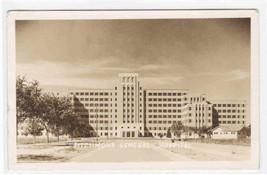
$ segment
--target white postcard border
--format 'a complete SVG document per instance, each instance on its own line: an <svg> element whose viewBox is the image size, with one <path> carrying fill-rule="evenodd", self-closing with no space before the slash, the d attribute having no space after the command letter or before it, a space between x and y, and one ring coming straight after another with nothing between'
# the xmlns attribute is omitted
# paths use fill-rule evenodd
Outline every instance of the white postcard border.
<svg viewBox="0 0 267 175"><path fill-rule="evenodd" d="M260 138L259 129L259 63L258 18L258 14L256 10L211 10L213 11L204 10L182 11L168 10L166 11L27 11L17 11L9 12L7 16L7 37L8 71L8 147L9 167L11 171L115 171L122 170L127 171L132 170L145 171L168 170L166 171L189 170L244 170L259 169L259 142ZM170 163L162 162L118 163L35 163L16 163L16 107L16 96L15 91L16 71L15 20L68 20L91 19L142 19L177 18L244 18L249 17L251 18L251 123L252 127L251 154L251 161L245 161L239 162L235 161L213 162L209 161L205 162L196 161L184 162L172 162Z"/></svg>

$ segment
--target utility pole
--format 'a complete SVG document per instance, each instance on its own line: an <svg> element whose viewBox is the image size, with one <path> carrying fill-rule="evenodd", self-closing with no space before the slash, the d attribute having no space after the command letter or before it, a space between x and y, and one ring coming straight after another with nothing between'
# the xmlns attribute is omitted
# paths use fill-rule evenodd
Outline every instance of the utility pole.
<svg viewBox="0 0 267 175"><path fill-rule="evenodd" d="M97 107L98 107L96 103L95 105L95 110L96 116L95 114L96 124L96 141L98 141L98 122L97 118L98 118L97 114L98 110L97 112Z"/></svg>

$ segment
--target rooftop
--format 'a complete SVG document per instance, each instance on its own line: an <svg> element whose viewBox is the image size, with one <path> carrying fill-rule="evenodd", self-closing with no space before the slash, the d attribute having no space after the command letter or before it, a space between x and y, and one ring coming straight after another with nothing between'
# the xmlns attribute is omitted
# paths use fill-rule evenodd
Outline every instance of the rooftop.
<svg viewBox="0 0 267 175"><path fill-rule="evenodd" d="M213 131L219 128L221 128L223 132L234 132L239 131L243 128L245 127L242 125L238 125L236 126L218 126L213 129Z"/></svg>

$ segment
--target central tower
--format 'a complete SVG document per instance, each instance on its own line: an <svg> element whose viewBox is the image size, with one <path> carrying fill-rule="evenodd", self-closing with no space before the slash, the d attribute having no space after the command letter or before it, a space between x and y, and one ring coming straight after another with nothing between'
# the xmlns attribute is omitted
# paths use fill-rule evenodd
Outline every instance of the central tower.
<svg viewBox="0 0 267 175"><path fill-rule="evenodd" d="M122 73L120 74L119 75L119 82L117 87L118 107L118 123L122 123L126 127L134 125L139 126L135 124L141 124L140 126L143 126L144 122L144 104L143 106L144 99L144 95L143 90L138 79L138 74L136 73ZM139 134L143 135L144 131L144 127L138 127Z"/></svg>
<svg viewBox="0 0 267 175"><path fill-rule="evenodd" d="M120 91L120 96L118 101L121 103L122 107L122 123L143 123L143 91L141 85L140 87L140 83L138 80L138 74L136 73L122 73L120 74L119 75L119 87Z"/></svg>

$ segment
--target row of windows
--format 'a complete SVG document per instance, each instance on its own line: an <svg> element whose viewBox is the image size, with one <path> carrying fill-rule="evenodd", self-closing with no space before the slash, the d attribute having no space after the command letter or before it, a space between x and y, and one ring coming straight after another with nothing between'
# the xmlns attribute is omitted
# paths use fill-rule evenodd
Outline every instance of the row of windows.
<svg viewBox="0 0 267 175"><path fill-rule="evenodd" d="M123 95L125 96L127 94L127 96L131 96L129 95L134 96L134 93L126 93L124 91ZM140 97L142 95L141 91L140 93ZM115 95L117 95L116 92Z"/></svg>
<svg viewBox="0 0 267 175"><path fill-rule="evenodd" d="M169 121L163 120L165 121L161 121L153 120L155 121L149 120L148 123L150 124L154 123L152 124L172 124L177 122L175 121Z"/></svg>
<svg viewBox="0 0 267 175"><path fill-rule="evenodd" d="M89 96L87 95L94 96L99 96L97 95L101 96L105 96L109 95L109 93L107 92L103 93L105 92L89 92L91 93L87 92L75 92L75 95L82 95ZM111 93L110 93L111 96L113 94ZM73 94L72 92L71 94Z"/></svg>
<svg viewBox="0 0 267 175"><path fill-rule="evenodd" d="M97 107L96 106L95 104L90 104L87 103L83 104L74 104L75 107L85 107L83 106L89 107L89 106L93 108ZM109 107L109 104L102 104L97 106L99 108L104 108ZM112 103L111 106L112 108ZM116 103L115 106L116 108Z"/></svg>
<svg viewBox="0 0 267 175"><path fill-rule="evenodd" d="M180 110L172 109L174 110L168 109L169 110L163 109L164 110L160 109L156 110L158 109L155 109L151 110L153 109L149 109L148 112L150 112L151 114L151 112L155 113L159 112L157 113L163 113L161 112L165 113L169 112L167 113L178 113L176 112L180 113L182 111Z"/></svg>
<svg viewBox="0 0 267 175"><path fill-rule="evenodd" d="M109 112L109 111L108 109L90 109L89 112ZM117 109L115 109L115 112L117 112ZM111 108L110 112L112 112L112 110Z"/></svg>
<svg viewBox="0 0 267 175"><path fill-rule="evenodd" d="M195 114L196 117L201 116L199 117L204 116L206 115L203 113L195 113ZM190 113L188 113L188 116L191 117L193 115ZM211 115L211 113L208 113L209 118Z"/></svg>
<svg viewBox="0 0 267 175"><path fill-rule="evenodd" d="M119 128L117 127L100 127L97 129L102 130L114 130L112 129L116 130ZM119 127L122 129L127 128L128 129L131 127ZM142 130L142 127L138 128L141 130ZM134 129L136 129L135 125L133 128Z"/></svg>
<svg viewBox="0 0 267 175"><path fill-rule="evenodd" d="M202 120L198 119L200 120L195 120L196 123L205 123L205 120ZM208 119L208 123L211 123L211 121L212 120ZM191 123L191 119L189 119L189 123Z"/></svg>
<svg viewBox="0 0 267 175"><path fill-rule="evenodd" d="M235 132L223 132L217 133L219 132L215 132L212 134L235 134Z"/></svg>
<svg viewBox="0 0 267 175"><path fill-rule="evenodd" d="M181 115L150 115L147 117L152 118L181 118Z"/></svg>
<svg viewBox="0 0 267 175"><path fill-rule="evenodd" d="M199 102L200 100L200 98L198 97L191 97L190 100L192 102ZM202 98L202 101L205 101L205 98Z"/></svg>
<svg viewBox="0 0 267 175"><path fill-rule="evenodd" d="M186 93L148 93L149 96L175 96L188 95Z"/></svg>
<svg viewBox="0 0 267 175"><path fill-rule="evenodd" d="M123 77L123 82L134 82L134 77Z"/></svg>
<svg viewBox="0 0 267 175"><path fill-rule="evenodd" d="M127 86L127 89L124 85L123 87L123 90L127 90L125 89L129 90L132 89L130 90L134 90L134 89L133 85L132 87Z"/></svg>
<svg viewBox="0 0 267 175"><path fill-rule="evenodd" d="M151 124L171 124L177 122L175 121L169 121L163 120L165 121L157 120L149 120L148 123ZM195 120L196 123L205 123L205 120L202 120L198 119L200 120ZM189 118L188 123L192 123L192 120L190 119ZM209 118L208 123L211 123L211 121Z"/></svg>
<svg viewBox="0 0 267 175"><path fill-rule="evenodd" d="M245 124L245 121L219 121L219 124Z"/></svg>
<svg viewBox="0 0 267 175"><path fill-rule="evenodd" d="M127 107L134 107L134 103L131 104L127 103ZM123 103L123 107L126 107L126 103ZM142 104L140 104L140 107L142 107Z"/></svg>
<svg viewBox="0 0 267 175"><path fill-rule="evenodd" d="M126 120L123 120L123 123L136 123L134 121L130 121L128 119L127 122L126 121ZM140 120L139 123L142 123L142 120Z"/></svg>
<svg viewBox="0 0 267 175"><path fill-rule="evenodd" d="M134 101L134 98L123 98L123 101L131 101L129 100Z"/></svg>
<svg viewBox="0 0 267 175"><path fill-rule="evenodd" d="M201 106L197 107L196 105L195 109L196 111L199 110L200 111L201 110L205 110L205 107L199 107ZM208 110L211 110L211 107L208 107ZM189 110L192 110L191 106L190 108L189 106Z"/></svg>
<svg viewBox="0 0 267 175"><path fill-rule="evenodd" d="M245 118L245 115L221 115L223 116L219 116L219 118Z"/></svg>
<svg viewBox="0 0 267 175"><path fill-rule="evenodd" d="M213 104L215 108L216 107L245 107L245 104Z"/></svg>
<svg viewBox="0 0 267 175"><path fill-rule="evenodd" d="M100 123L109 123L108 120L96 120L98 121L94 120L90 120L89 123L97 123L95 122Z"/></svg>
<svg viewBox="0 0 267 175"><path fill-rule="evenodd" d="M147 129L152 130L167 130L167 127L150 127Z"/></svg>
<svg viewBox="0 0 267 175"><path fill-rule="evenodd" d="M105 124L111 123L112 125L112 119L111 121L105 120L90 120L89 123L97 123L95 122L100 123L107 123ZM118 123L118 121L116 120L113 122Z"/></svg>
<svg viewBox="0 0 267 175"><path fill-rule="evenodd" d="M113 127L99 127L100 130L105 130L110 129L108 130L113 130ZM117 130L119 128L124 129L125 128L130 129L129 125L128 127L122 127L124 126L119 127L115 126L114 129L115 130ZM134 125L133 129L137 128L135 126ZM141 130L142 130L142 127L138 128Z"/></svg>
<svg viewBox="0 0 267 175"><path fill-rule="evenodd" d="M166 102L167 101L171 102L171 101L175 102L178 101L182 101L182 98L149 98L148 101L152 102L150 101L158 102L156 101L162 102L160 101ZM186 99L188 98L184 98L184 101L188 100Z"/></svg>
<svg viewBox="0 0 267 175"><path fill-rule="evenodd" d="M148 104L149 107L180 107L183 105L179 104Z"/></svg>
<svg viewBox="0 0 267 175"><path fill-rule="evenodd" d="M124 108L123 110L124 114L127 110L128 113L131 112L133 113L134 111L134 109L130 110L130 109L125 110ZM142 112L141 108L140 111L141 112Z"/></svg>
<svg viewBox="0 0 267 175"><path fill-rule="evenodd" d="M102 104L104 103L100 104L95 104L89 103L91 104L85 103L86 108L87 107L91 106L89 107L97 107L95 106L100 107L108 107L109 105L109 104ZM118 104L115 104L115 108L117 105ZM110 105L112 108L112 104L110 104Z"/></svg>
<svg viewBox="0 0 267 175"><path fill-rule="evenodd" d="M109 115L96 115L98 116L94 115L90 115L90 118L95 119L96 117L101 118L108 118L109 116ZM115 118L117 118L117 115L115 115ZM110 118L112 118L112 115L111 116L110 114ZM87 116L88 116L88 115L87 114Z"/></svg>
<svg viewBox="0 0 267 175"><path fill-rule="evenodd" d="M109 127L99 127L100 130L105 130L110 129L108 130L113 130L113 127L107 128ZM129 125L128 127L124 127L122 126L118 128L125 129L123 128L130 129ZM114 126L114 130L117 130L118 129L117 125L115 128ZM136 129L138 127L134 126L133 129ZM142 130L142 127L139 127L140 130Z"/></svg>
<svg viewBox="0 0 267 175"><path fill-rule="evenodd" d="M127 118L125 117L129 118L132 117L133 119L134 115L125 115L124 113L123 118ZM142 115L140 115L140 118L142 118Z"/></svg>
<svg viewBox="0 0 267 175"><path fill-rule="evenodd" d="M73 100L78 101L107 101L110 99L106 98L76 98ZM111 100L112 102L112 99Z"/></svg>
<svg viewBox="0 0 267 175"><path fill-rule="evenodd" d="M245 113L245 110L217 110L220 114L221 112L224 113L237 113L235 112L239 113L241 112Z"/></svg>

